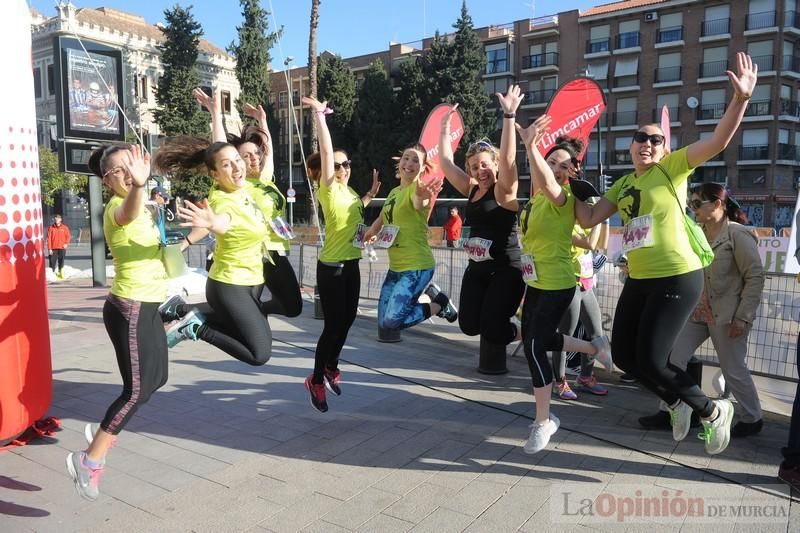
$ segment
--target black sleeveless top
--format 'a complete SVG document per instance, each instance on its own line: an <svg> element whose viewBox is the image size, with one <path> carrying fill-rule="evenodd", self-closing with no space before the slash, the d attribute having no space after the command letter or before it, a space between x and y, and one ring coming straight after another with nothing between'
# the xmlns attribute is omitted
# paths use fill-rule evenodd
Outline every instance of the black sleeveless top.
<svg viewBox="0 0 800 533"><path fill-rule="evenodd" d="M476 237L491 240L490 255L498 263L520 267L520 257L521 253L515 228L517 217L517 212L511 211L499 205L496 200L494 190L494 183L479 200L473 202L473 198L479 189L476 185L470 192L465 212L466 224L470 225L470 238Z"/></svg>

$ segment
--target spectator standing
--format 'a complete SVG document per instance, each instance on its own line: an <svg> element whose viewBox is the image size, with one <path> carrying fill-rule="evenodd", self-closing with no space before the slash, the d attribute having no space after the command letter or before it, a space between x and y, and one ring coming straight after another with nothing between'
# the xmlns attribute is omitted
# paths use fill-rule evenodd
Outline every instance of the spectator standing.
<svg viewBox="0 0 800 533"><path fill-rule="evenodd" d="M47 236L47 245L49 252L49 265L58 278L63 278L63 270L66 250L71 240L70 231L68 227L63 223L61 214L54 214L53 223L48 229Z"/></svg>
<svg viewBox="0 0 800 533"><path fill-rule="evenodd" d="M458 208L454 206L449 209L450 217L445 223L443 227L445 235L446 245L448 248L455 248L461 236L462 226L462 221L458 213Z"/></svg>

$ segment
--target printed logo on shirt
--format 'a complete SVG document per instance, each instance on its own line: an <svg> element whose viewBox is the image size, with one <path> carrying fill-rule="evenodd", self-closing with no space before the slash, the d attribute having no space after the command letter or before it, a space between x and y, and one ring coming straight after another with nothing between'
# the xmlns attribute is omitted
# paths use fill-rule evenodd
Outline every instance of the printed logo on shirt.
<svg viewBox="0 0 800 533"><path fill-rule="evenodd" d="M385 202L383 210L386 216L386 221L389 225L393 223L393 211L397 201L396 196L397 195L391 194L389 198Z"/></svg>
<svg viewBox="0 0 800 533"><path fill-rule="evenodd" d="M617 204L619 211L629 220L636 218L640 216L641 202L641 190L637 189L632 184L621 191Z"/></svg>
<svg viewBox="0 0 800 533"><path fill-rule="evenodd" d="M527 232L528 224L528 220L531 214L533 206L533 199L531 198L526 205L522 212L520 217L521 233L524 234Z"/></svg>

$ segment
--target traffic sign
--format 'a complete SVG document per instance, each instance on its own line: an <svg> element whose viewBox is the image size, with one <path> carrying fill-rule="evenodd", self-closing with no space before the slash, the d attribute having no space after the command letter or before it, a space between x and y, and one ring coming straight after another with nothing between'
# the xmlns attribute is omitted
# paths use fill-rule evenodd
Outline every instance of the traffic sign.
<svg viewBox="0 0 800 533"><path fill-rule="evenodd" d="M287 191L286 196L290 198L294 198L296 195L296 190L293 188L289 188Z"/></svg>

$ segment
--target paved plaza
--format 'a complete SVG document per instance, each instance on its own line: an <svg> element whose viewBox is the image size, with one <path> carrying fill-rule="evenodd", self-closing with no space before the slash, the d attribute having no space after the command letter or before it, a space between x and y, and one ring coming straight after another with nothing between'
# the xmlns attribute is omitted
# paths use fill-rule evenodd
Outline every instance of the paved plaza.
<svg viewBox="0 0 800 533"><path fill-rule="evenodd" d="M612 389L606 398L579 391L577 402L553 401L562 425L545 451L530 457L521 451L535 410L524 356L508 357L509 374L492 376L477 373L478 341L461 336L455 327L440 320L403 332L400 344L377 344L374 302L366 301L342 354L343 396L329 398L329 413L313 411L302 383L313 365L313 350L323 322L313 319L313 305L307 299L302 317L289 320L270 318L274 332L273 357L265 367L248 367L204 343L184 342L170 353L170 381L137 414L110 453L98 502L80 500L64 467L67 452L84 448L83 429L86 422L98 422L121 388L116 362L102 322L101 311L107 289L91 287L91 280L74 280L48 285L53 362L53 401L48 414L60 418L64 428L53 437L0 454L0 532L280 532L415 531L455 532L556 531L800 531L800 507L775 477L789 426L786 417L768 414L762 434L733 442L723 455L707 456L694 430L684 442L674 443L669 432L640 430L636 418L654 412L654 397L600 370L598 377ZM686 496L702 499L705 514L690 516L679 512ZM666 500L660 518L639 504L650 496Z"/></svg>

